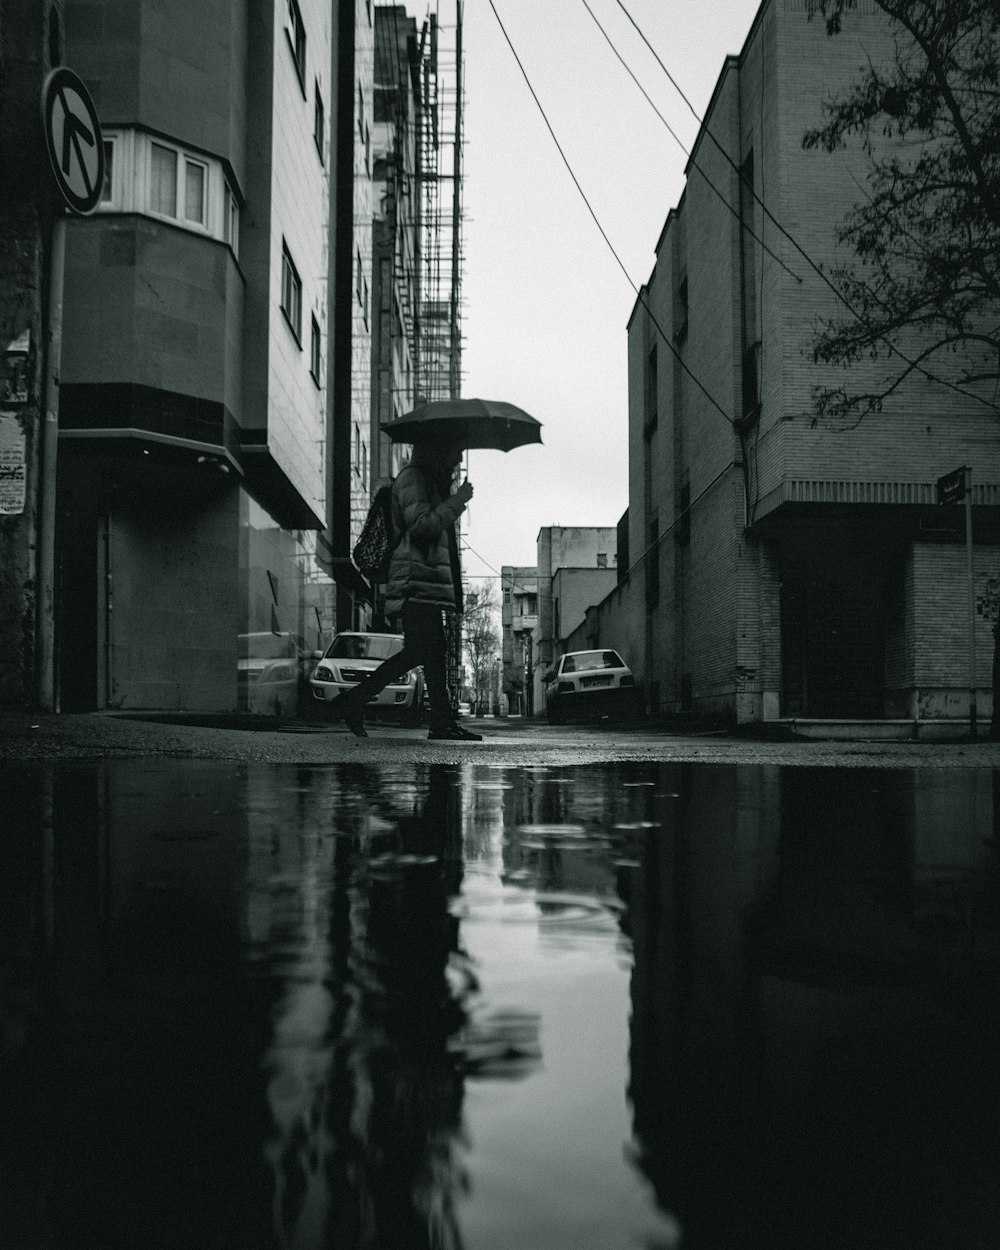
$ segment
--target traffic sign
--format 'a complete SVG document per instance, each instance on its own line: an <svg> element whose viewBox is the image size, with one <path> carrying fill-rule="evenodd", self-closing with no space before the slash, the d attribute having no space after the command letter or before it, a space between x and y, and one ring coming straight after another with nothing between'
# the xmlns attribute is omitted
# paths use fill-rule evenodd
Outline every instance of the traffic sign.
<svg viewBox="0 0 1000 1250"><path fill-rule="evenodd" d="M963 466L937 479L936 488L938 504L950 504L960 502L965 497L968 485L968 468Z"/></svg>
<svg viewBox="0 0 1000 1250"><path fill-rule="evenodd" d="M103 186L105 166L103 141L98 116L85 84L74 72L65 67L58 67L48 74L42 88L42 123L48 155L58 189L70 209L79 214L86 215L92 213L100 201Z"/></svg>

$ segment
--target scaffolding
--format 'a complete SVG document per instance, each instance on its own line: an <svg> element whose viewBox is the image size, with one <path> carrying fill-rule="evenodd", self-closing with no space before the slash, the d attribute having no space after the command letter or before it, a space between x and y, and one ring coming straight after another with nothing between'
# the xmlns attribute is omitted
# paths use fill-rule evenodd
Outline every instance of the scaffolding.
<svg viewBox="0 0 1000 1250"><path fill-rule="evenodd" d="M417 121L417 185L419 197L415 353L415 392L418 402L459 397L462 379L463 159L464 64L463 59L463 0L455 0L455 25L444 27L440 21L440 5L435 0L424 22L421 37L420 111Z"/></svg>

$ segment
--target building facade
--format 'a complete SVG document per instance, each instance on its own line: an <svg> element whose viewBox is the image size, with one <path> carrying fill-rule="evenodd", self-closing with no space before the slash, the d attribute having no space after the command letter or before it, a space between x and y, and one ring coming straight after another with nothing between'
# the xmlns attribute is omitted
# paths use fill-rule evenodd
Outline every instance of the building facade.
<svg viewBox="0 0 1000 1250"><path fill-rule="evenodd" d="M617 582L617 527L565 527L553 526L540 529L537 540L537 623L533 632L532 708L537 714L545 710L544 675L558 656L568 649L563 643L585 618L588 607L603 600Z"/></svg>
<svg viewBox="0 0 1000 1250"><path fill-rule="evenodd" d="M991 409L915 373L886 400L883 412L853 425L816 417L812 388L844 380L838 368L811 362L813 326L844 311L814 268L851 260L838 247L835 230L865 184L865 155L854 149L832 155L802 149L803 133L822 120L821 101L850 82L861 62L893 55L892 33L872 3L859 2L845 17L843 33L831 40L798 0L765 0L740 55L726 61L690 161L684 195L669 214L656 249L656 265L636 304L628 326L630 463L628 528L632 570L597 616L601 631L630 635L640 655L630 656L653 710L721 713L742 721L791 717L850 718L966 715L969 704L965 554L962 509L936 506L935 481L958 465L972 468L978 701L981 712L990 710L992 631L1000 582L997 515L1000 504L1000 443ZM851 385L881 380L880 362L864 362L853 369Z"/></svg>
<svg viewBox="0 0 1000 1250"><path fill-rule="evenodd" d="M538 619L538 591L537 570L535 566L505 566L501 568L502 693L506 696L508 709L512 714L530 716L534 711L533 673L534 669L534 634Z"/></svg>
<svg viewBox="0 0 1000 1250"><path fill-rule="evenodd" d="M99 707L295 711L301 657L329 636L334 617L334 585L317 558L317 536L326 522L329 163L329 107L337 97L332 54L335 9L319 0L266 0L193 9L179 0L112 0L70 8L66 22L67 59L88 84L105 128L106 181L99 211L68 223L60 413L55 653L62 708L69 710Z"/></svg>

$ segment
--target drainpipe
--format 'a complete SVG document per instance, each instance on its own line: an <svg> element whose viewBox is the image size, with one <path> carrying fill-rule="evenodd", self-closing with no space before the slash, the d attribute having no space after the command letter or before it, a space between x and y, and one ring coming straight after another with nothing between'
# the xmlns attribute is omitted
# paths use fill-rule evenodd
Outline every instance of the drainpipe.
<svg viewBox="0 0 1000 1250"><path fill-rule="evenodd" d="M113 695L113 578L111 556L112 547L111 538L111 497L109 492L105 509L103 533L105 592L104 648L105 708L111 708Z"/></svg>

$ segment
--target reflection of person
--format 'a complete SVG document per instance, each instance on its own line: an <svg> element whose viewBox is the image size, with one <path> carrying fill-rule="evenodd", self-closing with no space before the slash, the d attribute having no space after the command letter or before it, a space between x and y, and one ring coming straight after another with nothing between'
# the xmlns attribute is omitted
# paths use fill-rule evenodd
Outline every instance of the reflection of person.
<svg viewBox="0 0 1000 1250"><path fill-rule="evenodd" d="M329 706L356 736L366 736L363 719L365 707L385 686L416 666L423 665L430 703L430 740L481 740L481 736L459 726L453 714L446 679L446 642L441 612L462 610L461 582L454 523L472 497L473 488L467 481L450 494L451 477L463 454L460 444L443 444L427 440L415 444L410 462L403 467L392 486L392 518L396 544L391 560L386 591L386 612L390 615L401 614L404 639L403 649L382 663L372 674Z"/></svg>

